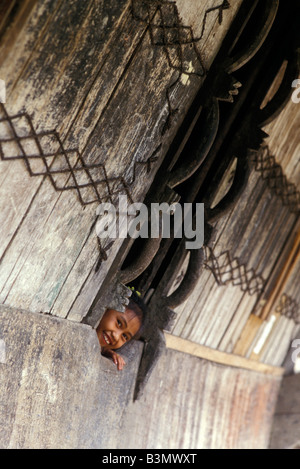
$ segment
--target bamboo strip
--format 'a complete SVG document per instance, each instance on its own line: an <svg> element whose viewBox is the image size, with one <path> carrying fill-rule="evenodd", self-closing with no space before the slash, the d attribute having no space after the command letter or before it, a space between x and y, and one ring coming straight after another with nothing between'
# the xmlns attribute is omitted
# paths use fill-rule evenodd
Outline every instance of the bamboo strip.
<svg viewBox="0 0 300 469"><path fill-rule="evenodd" d="M238 355L230 354L213 349L206 346L200 345L182 338L165 333L166 344L167 348L175 350L224 365L246 369L266 374L270 374L274 376L283 376L284 369L280 367L275 367L239 356Z"/></svg>
<svg viewBox="0 0 300 469"><path fill-rule="evenodd" d="M251 314L240 337L237 342L234 348L233 353L238 355L245 356L250 346L256 335L258 330L261 326L262 320L255 315Z"/></svg>
<svg viewBox="0 0 300 469"><path fill-rule="evenodd" d="M283 269L277 281L274 289L269 299L265 305L262 311L260 316L263 320L268 317L275 303L275 302L282 292L288 280L289 275L295 266L297 261L299 260L300 248L300 231L298 231L293 245L287 260Z"/></svg>

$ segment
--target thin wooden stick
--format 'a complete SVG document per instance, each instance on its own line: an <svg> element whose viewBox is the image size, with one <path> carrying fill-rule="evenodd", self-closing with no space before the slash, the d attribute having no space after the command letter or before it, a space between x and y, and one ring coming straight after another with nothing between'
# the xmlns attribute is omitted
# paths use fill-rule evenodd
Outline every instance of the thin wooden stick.
<svg viewBox="0 0 300 469"><path fill-rule="evenodd" d="M273 291L269 299L262 310L260 316L264 321L268 317L276 301L279 297L283 290L286 284L291 273L299 259L300 249L300 231L298 231L293 245L286 262L279 276Z"/></svg>
<svg viewBox="0 0 300 469"><path fill-rule="evenodd" d="M174 336L165 332L164 334L167 348L182 352L220 364L228 366L241 368L250 370L265 374L282 377L285 368L280 367L276 367L253 360L241 356L220 351L176 336Z"/></svg>

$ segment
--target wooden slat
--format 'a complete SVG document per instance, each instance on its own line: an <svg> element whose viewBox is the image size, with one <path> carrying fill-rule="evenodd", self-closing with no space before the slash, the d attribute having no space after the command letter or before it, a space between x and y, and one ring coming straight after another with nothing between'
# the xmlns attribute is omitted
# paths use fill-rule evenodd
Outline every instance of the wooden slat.
<svg viewBox="0 0 300 469"><path fill-rule="evenodd" d="M218 350L223 351L229 353L235 353L234 349L238 341L247 322L249 313L253 308L256 303L256 296L250 296L246 293L244 293L239 304L234 312L233 317L225 332L219 345L218 346Z"/></svg>
<svg viewBox="0 0 300 469"><path fill-rule="evenodd" d="M299 139L298 139L300 123L300 110L299 105L290 99L287 103L285 107L277 117L263 129L270 135L267 141L271 154L275 156L276 160L282 167L284 173L289 181L293 183L299 191L300 183L300 168L298 163L299 147ZM291 88L292 93L297 88ZM295 80L300 77L295 76Z"/></svg>
<svg viewBox="0 0 300 469"><path fill-rule="evenodd" d="M290 213L287 207L283 206L279 197L272 193L258 172L253 169L250 175L248 184L235 207L221 220L216 228L218 230L214 250L216 257L224 251L229 251L231 259L238 258L240 264L244 263L247 270L254 269L267 283L293 229L295 222L295 215ZM172 333L181 337L222 351L233 352L242 348L242 354L247 353L247 348L251 349L251 341L255 339L255 327L250 335L246 322L261 306L259 292L251 297L248 292L242 293L239 286L233 287L230 281L226 286L217 286L210 271L204 270L199 278L198 284L188 299L176 310L178 314ZM259 332L260 321L253 318ZM285 337L289 337L288 329ZM243 348L242 343L246 340ZM292 283L295 284L295 278Z"/></svg>
<svg viewBox="0 0 300 469"><path fill-rule="evenodd" d="M17 2L14 0L5 0L0 7L0 68L2 65L2 63L9 52L13 47L18 35L24 26L37 2L37 0L25 0L21 2ZM16 12L12 13L16 7Z"/></svg>
<svg viewBox="0 0 300 469"><path fill-rule="evenodd" d="M281 316L275 324L270 334L267 342L261 352L260 356L260 360L266 363L272 363L275 365L282 363L288 351L295 326L294 322L285 317Z"/></svg>
<svg viewBox="0 0 300 469"><path fill-rule="evenodd" d="M270 366L263 363L257 362L238 355L228 354L181 338L165 333L166 345L169 349L175 350L212 361L219 364L251 370L276 376L282 376L284 371L283 368Z"/></svg>
<svg viewBox="0 0 300 469"><path fill-rule="evenodd" d="M273 329L276 325L276 323L280 318L279 314L274 314L266 321L262 321L261 327L259 329L247 352L247 357L254 360L259 360L262 354L262 350L266 347Z"/></svg>
<svg viewBox="0 0 300 469"><path fill-rule="evenodd" d="M281 272L277 281L274 289L269 299L263 309L260 316L264 319L269 315L272 308L276 300L280 295L283 291L288 280L289 276L294 268L297 262L299 262L300 250L300 230L295 238L294 243L284 266Z"/></svg>
<svg viewBox="0 0 300 469"><path fill-rule="evenodd" d="M256 334L262 323L262 320L255 315L251 314L241 335L234 348L233 353L239 355L245 356L250 346L256 335Z"/></svg>
<svg viewBox="0 0 300 469"><path fill-rule="evenodd" d="M226 286L218 286L215 282L214 289L210 292L212 297L209 304L210 311L213 311L214 319L210 318L208 314L206 314L206 319L204 325L201 319L201 314L197 324L198 334L196 335L193 330L189 337L192 341L201 334L203 344L209 347L217 348L225 332L233 317L233 315L243 295L242 291L234 286L229 284ZM226 301L224 301L224 296L226 290ZM228 301L230 297L232 299Z"/></svg>

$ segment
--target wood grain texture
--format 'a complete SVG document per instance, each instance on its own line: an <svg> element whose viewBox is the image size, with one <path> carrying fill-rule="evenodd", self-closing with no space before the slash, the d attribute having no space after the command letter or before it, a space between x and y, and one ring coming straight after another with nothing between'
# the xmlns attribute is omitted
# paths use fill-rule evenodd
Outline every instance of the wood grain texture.
<svg viewBox="0 0 300 469"><path fill-rule="evenodd" d="M0 339L6 342L6 363L0 363L1 382L0 391L0 420L1 424L0 447L4 449L71 449L79 448L88 449L99 448L103 449L138 448L147 449L256 448L267 448L272 417L280 382L279 376L219 364L178 351L166 349L152 375L140 400L132 402L134 383L142 350L141 343L134 344L134 348L127 356L127 372L119 372L111 361L101 356L95 331L89 326L46 315L0 306ZM114 431L107 431L110 426Z"/></svg>
<svg viewBox="0 0 300 469"><path fill-rule="evenodd" d="M269 366L251 359L245 358L236 354L229 354L204 346L198 344L175 336L170 334L165 333L166 344L167 348L183 352L195 356L212 361L212 362L221 364L226 366L241 368L282 377L284 371L283 368Z"/></svg>
<svg viewBox="0 0 300 469"><path fill-rule="evenodd" d="M300 148L299 141L300 111L299 104L292 101L292 92L296 90L297 87L292 88L292 82L291 84L291 97L278 117L274 119L271 123L265 126L264 129L269 135L267 142L272 154L276 157L276 161L282 166L283 170L289 181L296 185L299 191L300 183ZM300 77L294 76L295 80L299 80Z"/></svg>
<svg viewBox="0 0 300 469"><path fill-rule="evenodd" d="M251 371L220 365L173 350L167 350L150 378L142 399L126 409L121 427L118 448L170 449L236 449L267 448L276 399L281 380L278 376L266 375Z"/></svg>
<svg viewBox="0 0 300 469"><path fill-rule="evenodd" d="M107 197L109 190L116 193L126 193L120 175L130 184L131 197L136 200L142 200L186 110L202 82L196 75L190 74L197 66L197 61L188 51L189 75L184 73L170 94L171 105L175 104L179 111L163 141L161 132L168 115L166 91L178 76L177 70L171 67L162 48L152 43L147 23L133 17L130 0L114 1L108 4L102 1L71 2L57 1L37 1L2 63L1 74L7 85L7 108L12 115L23 109L31 118L36 132L56 130L66 148L77 148L87 163L103 163L111 187L105 183L102 168L97 177L103 180L98 186L101 197ZM3 206L2 259L0 271L1 302L80 321L89 309L121 244L117 241L109 253L109 262L103 264L99 272L93 272L99 256L95 232L89 232L95 220L95 206L81 207L73 190L56 193L47 178L29 177L22 162L0 162L1 174L5 183L1 187L0 199ZM211 12L207 17L199 47L205 54L205 65L209 67L241 2L223 12L223 24L218 23L218 10ZM199 11L198 22L202 24L206 8L211 7L211 2L189 5L189 19L196 7ZM162 147L158 162L147 174L147 160L161 143ZM55 177L62 187L72 184L67 174L59 174ZM83 197L89 201L94 194L89 188L81 190ZM62 159L48 159L53 166L62 167ZM49 139L46 150L55 152L55 144ZM8 128L4 125L0 129L3 137L7 137ZM28 151L34 151L34 142L28 142ZM12 176L7 168L13 164ZM140 165L134 174L136 161ZM215 40L211 42L211 35L217 35Z"/></svg>
<svg viewBox="0 0 300 469"><path fill-rule="evenodd" d="M31 117L36 132L56 130L66 148L77 148L87 163L101 163L99 192L105 199L111 191L117 194L126 192L120 174L129 183L132 199L142 200L183 117L202 81L194 73L199 67L197 60L183 47L187 60L182 65L184 71L179 78L174 51L168 56L153 40L148 23L132 14L132 3L128 0L110 2L109 6L102 2L56 2L37 2L22 26L12 48L6 54L0 71L7 84L7 107L12 114L24 109ZM96 234L91 228L95 220L95 206L89 204L83 210L74 191L55 192L48 178L29 177L22 161L0 161L1 188L0 193L2 238L0 276L0 302L80 321L88 311L122 244L121 240L116 240L99 272L94 271L98 258ZM252 314L258 315L265 300L259 292L249 296L249 287L262 278L271 290L274 281L273 271L288 240L296 218L272 192L257 170L252 169L248 184L236 207L216 223L217 235L215 246L216 257L229 252L232 261L219 286L208 266L204 269L191 296L176 310L178 314L173 334L230 354L247 330L247 323ZM219 25L217 9L206 14L207 8L216 7L218 2L176 2L182 24L193 28L194 37L201 37L197 45L205 67L209 68L241 3L237 2L223 13L223 22ZM291 156L279 156L285 172L288 162L297 160L296 133L298 115L294 102L287 107L267 130L270 134L270 151ZM170 106L177 106L179 111L165 137L161 134L168 115L166 93L169 88ZM277 365L295 328L288 319L286 336L281 338L280 352L273 357ZM244 274L235 280L237 262L253 279L245 285L237 285ZM287 119L291 119L290 140L277 139L279 125L287 129ZM147 174L147 159L163 143L158 161ZM64 173L57 175L57 180L63 187L72 184L71 176ZM296 268L287 289L295 296L297 272ZM82 189L82 196L90 201L94 190ZM57 168L64 166L62 160L51 158L50 163ZM20 119L17 123L21 132L26 133L26 123ZM9 127L1 123L1 135L9 135ZM252 353L250 343L242 347L243 354ZM48 151L55 151L54 141L48 140ZM28 142L28 151L34 151L34 142ZM152 19L154 24L160 20L157 11ZM104 168L110 184L103 179ZM293 164L293 174L297 172L297 163ZM290 148L287 142L292 140L293 144Z"/></svg>
<svg viewBox="0 0 300 469"><path fill-rule="evenodd" d="M228 352L239 349L239 339L244 343L243 335L248 336L247 323L258 307L261 293L279 258L296 220L296 216L283 206L281 200L275 197L255 169L252 169L247 186L233 210L216 224L217 235L214 247L214 252L221 265L226 259L222 253L230 253L231 262L224 263L224 275L220 280L224 280L223 284L218 285L210 268L204 268L200 276L196 287L188 299L176 309L177 317L171 333L180 337L191 340L203 345ZM257 293L252 294L248 287L254 286L258 278L259 280ZM282 349L286 351L286 345L290 337L289 327L285 339L282 344ZM241 346L242 356L246 351L250 343ZM250 282L247 286L246 280L248 275ZM252 340L254 336L254 329L251 333ZM277 366L279 359L275 359Z"/></svg>
<svg viewBox="0 0 300 469"><path fill-rule="evenodd" d="M127 374L118 372L113 362L101 356L98 339L95 331L89 326L76 323L55 317L7 307L0 305L0 336L6 345L6 360L0 363L1 384L0 389L0 449L68 449L105 448L110 435L106 426L108 422L116 429L133 388L142 344L136 343L132 358L128 359Z"/></svg>

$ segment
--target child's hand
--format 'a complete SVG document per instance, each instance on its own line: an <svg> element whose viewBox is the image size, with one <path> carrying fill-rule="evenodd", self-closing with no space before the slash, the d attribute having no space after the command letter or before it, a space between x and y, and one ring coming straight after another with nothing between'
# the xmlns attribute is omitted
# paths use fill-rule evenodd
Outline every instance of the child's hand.
<svg viewBox="0 0 300 469"><path fill-rule="evenodd" d="M122 370L125 365L126 364L124 360L120 355L115 352L111 350L110 353L111 353L111 357L114 362L116 365L118 369L118 370Z"/></svg>
<svg viewBox="0 0 300 469"><path fill-rule="evenodd" d="M125 362L123 358L113 350L103 348L101 352L103 356L106 356L107 358L111 358L115 364L117 366L118 370L122 370L126 363Z"/></svg>

